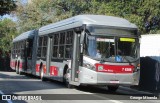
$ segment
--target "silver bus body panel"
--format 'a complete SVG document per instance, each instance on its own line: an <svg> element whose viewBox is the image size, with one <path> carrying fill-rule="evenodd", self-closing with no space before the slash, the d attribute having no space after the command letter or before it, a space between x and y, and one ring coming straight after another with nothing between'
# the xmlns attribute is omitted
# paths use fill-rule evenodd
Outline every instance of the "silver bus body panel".
<svg viewBox="0 0 160 103"><path fill-rule="evenodd" d="M95 85L138 85L139 83L139 77L140 71L133 73L126 74L114 73L113 73L97 72L84 67L80 67L79 78L79 82L80 84ZM119 82L120 83L111 83L112 80L115 80Z"/></svg>
<svg viewBox="0 0 160 103"><path fill-rule="evenodd" d="M31 74L35 68L32 66L36 64L33 64L35 60L31 60L33 59L29 60L28 59L27 57L27 64L28 68L25 70L24 64L25 65L24 61L25 63L24 57L23 59L20 55L16 55L16 56L14 59L11 55L11 63L12 63L11 67L14 71L16 67L17 69L18 67L18 61L20 63L19 66L19 71L22 72L28 73ZM38 31L36 30L30 30L32 31L28 31L21 34L14 39L13 40L12 42L14 43L26 40L30 38L31 39L38 36ZM32 51L33 52L32 57L34 54L34 58L37 59L35 58L36 52L35 48L36 48L35 44L33 44L34 46L33 45L34 52ZM15 67L15 65L17 61L17 65ZM21 65L23 66L20 66Z"/></svg>
<svg viewBox="0 0 160 103"><path fill-rule="evenodd" d="M43 66L46 66L46 61L41 59L40 59L36 61L36 65L39 65L39 67L36 69L39 69L39 71L36 70L36 75L39 76L40 76L40 69L43 69ZM42 64L42 68L41 66L40 68L40 64ZM47 73L44 73L44 77L46 74Z"/></svg>
<svg viewBox="0 0 160 103"><path fill-rule="evenodd" d="M88 26L93 25L102 26L111 27L109 28L113 27L133 29L137 29L137 26L131 23L125 19L120 18L111 16L97 15L80 15L67 19L63 20L59 22L45 26L41 27L39 30L39 35L43 35L52 33L65 30L78 27L82 26L84 24Z"/></svg>
<svg viewBox="0 0 160 103"><path fill-rule="evenodd" d="M13 42L16 42L24 40L30 38L34 37L35 30L30 30L32 31L28 31L21 34L14 39L13 38Z"/></svg>
<svg viewBox="0 0 160 103"><path fill-rule="evenodd" d="M138 85L139 83L140 74L140 70L136 71L138 72L130 73L111 73L103 72L99 72L89 69L88 68L79 66L79 83L82 84L86 84L103 85L114 85L114 83L109 83L113 80L114 80L118 81L117 85ZM94 64L99 63L101 62L90 58L86 56L83 56L83 60L88 62L89 64L96 65ZM131 65L128 63L121 63L107 62L102 63L105 65L107 64L116 66L116 65L120 66L127 65ZM137 61L136 61L131 64L133 65L137 64Z"/></svg>
<svg viewBox="0 0 160 103"><path fill-rule="evenodd" d="M69 65L67 66L69 67L71 61L64 61L62 62L50 62L50 64L49 68L47 68L49 72L48 73L44 73L44 77L47 78L54 80L60 81L63 82L63 72L65 65ZM50 71L51 70L50 69L52 66L56 67L57 73L58 73L55 77L55 75L54 71ZM46 66L46 61L40 60L39 61L38 59L37 64L41 64L42 62L43 66ZM40 73L38 72L35 73L37 74L35 75L40 76Z"/></svg>
<svg viewBox="0 0 160 103"><path fill-rule="evenodd" d="M58 72L57 76L62 77L63 77L63 70L65 66L66 65L67 65L65 61L65 63L63 62L51 62L51 65L49 66L53 66L57 67L57 72Z"/></svg>

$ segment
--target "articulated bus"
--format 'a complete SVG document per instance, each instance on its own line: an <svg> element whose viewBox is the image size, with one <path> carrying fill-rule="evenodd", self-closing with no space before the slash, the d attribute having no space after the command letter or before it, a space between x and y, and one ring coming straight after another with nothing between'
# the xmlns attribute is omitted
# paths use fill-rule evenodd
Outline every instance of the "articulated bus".
<svg viewBox="0 0 160 103"><path fill-rule="evenodd" d="M70 18L48 25L42 27L37 30L33 30L22 34L17 37L13 40L13 45L11 59L11 65L12 69L15 69L17 73L29 73L33 75L39 76L43 81L47 78L63 82L65 82L68 87L85 85L108 86L108 89L113 91L117 90L120 85L139 85L140 67L139 63L140 59L139 50L140 52L139 38L137 26L122 18L110 16L98 15L79 15L74 17Z"/></svg>
<svg viewBox="0 0 160 103"><path fill-rule="evenodd" d="M15 38L14 40L13 38L13 43L11 52L11 56L10 67L14 70L15 70L17 74L22 74L23 72L32 73L34 72L34 69L31 69L35 67L36 60L36 56L37 40L38 32L36 30L33 30L23 33Z"/></svg>

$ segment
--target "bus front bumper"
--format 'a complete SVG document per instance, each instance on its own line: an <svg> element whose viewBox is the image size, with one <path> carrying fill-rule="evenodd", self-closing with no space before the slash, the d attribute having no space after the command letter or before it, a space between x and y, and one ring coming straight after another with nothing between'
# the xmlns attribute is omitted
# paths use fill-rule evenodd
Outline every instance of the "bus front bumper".
<svg viewBox="0 0 160 103"><path fill-rule="evenodd" d="M132 73L110 73L102 72L98 72L82 67L80 68L79 77L79 83L81 84L96 85L138 85L139 83L139 81L140 71Z"/></svg>

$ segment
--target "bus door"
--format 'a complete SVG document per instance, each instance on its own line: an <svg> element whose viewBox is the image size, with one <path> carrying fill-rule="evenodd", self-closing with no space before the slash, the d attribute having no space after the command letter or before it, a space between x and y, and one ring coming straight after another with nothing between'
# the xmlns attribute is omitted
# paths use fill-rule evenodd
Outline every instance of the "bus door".
<svg viewBox="0 0 160 103"><path fill-rule="evenodd" d="M46 44L47 45L47 48L46 48L47 50L46 49L47 53L46 53L46 73L47 75L50 75L50 66L51 66L50 63L51 62L51 57L50 54L52 52L52 49L51 48L52 48L52 41L54 41L52 40L52 36L49 36L48 39L47 39L48 43ZM48 45L47 44L48 44Z"/></svg>
<svg viewBox="0 0 160 103"><path fill-rule="evenodd" d="M80 53L79 49L80 51L80 33L74 32L74 36L73 39L74 37L73 42L73 54L71 55L73 55L71 63L71 81L76 82L78 82L78 77L79 65Z"/></svg>
<svg viewBox="0 0 160 103"><path fill-rule="evenodd" d="M32 67L32 54L33 44L33 40L34 38L30 39L29 38L26 42L25 55L25 69L27 72L29 68L31 71Z"/></svg>

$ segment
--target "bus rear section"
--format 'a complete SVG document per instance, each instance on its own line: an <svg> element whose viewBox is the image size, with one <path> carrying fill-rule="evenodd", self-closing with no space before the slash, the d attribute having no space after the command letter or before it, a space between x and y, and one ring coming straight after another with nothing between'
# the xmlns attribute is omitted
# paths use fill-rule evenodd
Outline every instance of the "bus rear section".
<svg viewBox="0 0 160 103"><path fill-rule="evenodd" d="M25 72L26 73L32 73L34 69L32 69L32 65L34 65L35 61L34 63L35 59L34 61L32 60L37 58L33 57L35 58L32 58L33 55L35 55L34 49L36 48L35 45L36 44L34 38L35 40L35 35L37 31L35 30L30 30L32 31L25 32L21 34L14 39L13 40L13 44L11 52L12 52L11 55L10 67L14 70L15 70L17 74L21 74Z"/></svg>

